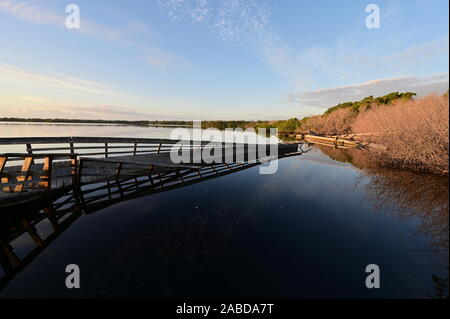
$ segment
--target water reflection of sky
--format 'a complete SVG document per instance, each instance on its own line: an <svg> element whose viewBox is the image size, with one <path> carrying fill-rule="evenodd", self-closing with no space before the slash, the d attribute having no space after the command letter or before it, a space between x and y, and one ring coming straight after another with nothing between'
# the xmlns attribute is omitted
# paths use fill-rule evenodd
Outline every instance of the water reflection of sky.
<svg viewBox="0 0 450 319"><path fill-rule="evenodd" d="M1 297L266 297L403 297L426 297L435 293L431 273L443 273L433 255L425 252L429 250L427 234L416 231L421 222L419 218L398 219L395 210L376 211L372 201L368 199L367 187L371 180L349 164L334 161L317 149L301 156L279 160L279 171L273 175L259 175L257 167L197 184L116 204L90 215L84 215L71 226L0 293ZM70 291L64 288L64 267L71 262L81 266L82 289ZM372 262L381 267L381 290L368 290L365 286L365 266Z"/></svg>

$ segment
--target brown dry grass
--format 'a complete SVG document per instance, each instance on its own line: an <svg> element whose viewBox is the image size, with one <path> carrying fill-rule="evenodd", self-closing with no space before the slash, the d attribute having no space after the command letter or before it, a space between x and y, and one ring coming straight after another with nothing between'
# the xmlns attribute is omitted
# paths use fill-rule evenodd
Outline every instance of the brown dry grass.
<svg viewBox="0 0 450 319"><path fill-rule="evenodd" d="M352 121L353 121L356 114L352 112L350 108L344 108L333 111L329 114L321 116L314 116L309 118L306 123L302 124L301 129L323 135L333 135L350 133Z"/></svg>
<svg viewBox="0 0 450 319"><path fill-rule="evenodd" d="M413 100L401 100L391 105L374 106L369 110L359 115L352 125L352 132L357 133L374 133L370 135L373 142L379 143L387 147L385 154L386 160L397 166L418 171L426 171L446 175L448 174L449 148L449 121L448 96L440 96L432 94L425 97Z"/></svg>

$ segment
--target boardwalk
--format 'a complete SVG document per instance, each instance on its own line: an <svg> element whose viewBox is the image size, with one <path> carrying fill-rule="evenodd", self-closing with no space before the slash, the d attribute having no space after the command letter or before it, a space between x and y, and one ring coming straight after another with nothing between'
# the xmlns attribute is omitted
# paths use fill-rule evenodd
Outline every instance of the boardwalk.
<svg viewBox="0 0 450 319"><path fill-rule="evenodd" d="M167 191L241 171L262 164L261 159L239 163L219 163L207 165L185 166L163 166L153 165L151 171L137 168L136 162L133 169L125 170L122 175L96 176L83 175L81 181L68 185L64 188L54 189L48 196L35 200L31 200L21 207L16 205L12 207L5 206L0 208L0 265L4 274L0 279L0 291L20 272L35 259L38 255L83 214L92 214L119 202ZM26 240L33 247L27 255L20 257L16 254L13 243L19 239ZM103 159L85 159L85 165L93 164L97 170L99 164L124 164L124 157L110 162ZM282 146L283 152L279 158L299 155L308 151L295 149L292 144L290 147L293 152L288 152L288 148ZM51 225L51 233L45 237L40 236L37 225L44 221ZM152 159L156 154L151 154L146 157L142 157L138 161ZM144 162L145 167L150 163Z"/></svg>
<svg viewBox="0 0 450 319"><path fill-rule="evenodd" d="M213 155L217 155L214 164L236 164L243 165L276 159L270 156L271 149L274 145L264 145L229 143L211 143L207 142L197 143L190 141L179 141L164 139L73 137L60 137L58 138L0 138L0 146L5 145L23 149L24 153L0 153L0 206L17 204L35 197L63 191L79 183L92 183L108 180L141 176L152 176L169 172L192 169L197 170L203 167L214 169L215 165L204 160L201 152L206 151ZM295 153L301 152L303 143L281 143L275 146L277 151L276 158ZM188 154L187 161L174 163L171 156L177 154Z"/></svg>

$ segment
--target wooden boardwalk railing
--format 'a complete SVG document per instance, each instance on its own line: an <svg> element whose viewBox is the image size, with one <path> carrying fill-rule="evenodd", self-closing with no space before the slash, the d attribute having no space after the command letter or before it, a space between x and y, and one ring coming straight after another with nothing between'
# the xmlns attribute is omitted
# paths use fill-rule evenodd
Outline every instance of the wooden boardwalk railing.
<svg viewBox="0 0 450 319"><path fill-rule="evenodd" d="M87 157L102 157L107 158L113 156L147 154L167 152L171 151L174 144L179 143L185 148L202 147L209 143L205 141L197 142L188 140L184 141L167 139L147 138L104 137L18 137L16 138L0 138L0 154L2 145L22 145L25 152L29 155L59 153L76 153L80 156ZM218 142L217 145L223 145Z"/></svg>
<svg viewBox="0 0 450 319"><path fill-rule="evenodd" d="M143 175L143 171L151 172L154 166L159 166L185 168L195 164L184 165L171 163L170 152L185 150L191 151L190 155L195 156L193 150L198 149L210 148L215 153L216 148L232 149L237 162L249 161L236 158L237 149L243 157L247 157L250 144L256 147L256 144L232 143L218 142L145 138L101 137L34 137L28 138L20 137L18 138L0 138L0 199L17 198L18 193L25 193L29 194L39 191L50 191L63 188L79 182L92 182L104 179L117 178L128 175L124 166L135 166L128 169L128 174L135 175ZM296 150L296 145L279 143L277 147L285 154ZM22 147L24 153L2 153L2 148ZM94 164L88 170L86 163ZM225 152L222 152L223 163L225 158ZM201 162L197 165L209 165ZM270 147L266 145L266 150Z"/></svg>
<svg viewBox="0 0 450 319"><path fill-rule="evenodd" d="M145 154L160 154L170 152L175 144L181 141L163 139L107 137L19 137L17 138L0 138L0 193L29 192L45 190L49 191L71 183L78 173L79 158L111 158L128 155L133 156ZM190 141L182 141L181 149L190 149L203 146L208 142L198 143ZM2 148L6 146L22 146L23 153L1 153ZM65 161L71 167L63 169Z"/></svg>

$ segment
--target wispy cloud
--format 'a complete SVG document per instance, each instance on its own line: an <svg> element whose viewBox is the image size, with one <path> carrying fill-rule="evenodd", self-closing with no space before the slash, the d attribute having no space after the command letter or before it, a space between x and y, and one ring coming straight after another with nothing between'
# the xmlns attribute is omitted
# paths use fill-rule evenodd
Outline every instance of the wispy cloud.
<svg viewBox="0 0 450 319"><path fill-rule="evenodd" d="M249 43L253 43L257 42L259 37L263 35L269 21L270 9L265 0L261 0L257 1L253 0L182 0L159 0L160 5L167 10L168 14L172 20L187 20L193 23L200 23L223 40L231 42Z"/></svg>
<svg viewBox="0 0 450 319"><path fill-rule="evenodd" d="M74 112L77 114L82 113L86 113L89 117L102 116L108 115L108 117L113 118L123 118L124 116L128 118L137 118L141 119L150 118L154 116L150 113L138 110L138 109L130 107L125 107L109 105L99 105L101 106L85 107L74 106L67 108Z"/></svg>
<svg viewBox="0 0 450 319"><path fill-rule="evenodd" d="M134 107L126 107L111 105L94 105L89 107L68 105L61 107L60 105L56 106L40 105L33 103L32 105L20 107L0 106L0 113L10 117L24 117L31 118L35 117L46 118L65 118L88 119L118 119L137 120L154 119L162 116L149 113ZM36 102L34 98L30 98L30 102Z"/></svg>
<svg viewBox="0 0 450 319"><path fill-rule="evenodd" d="M120 94L112 90L111 86L96 82L60 74L56 75L45 74L27 71L14 67L6 65L0 65L0 82L14 83L24 85L30 84L36 86L43 86L52 88L63 89L94 94L119 96Z"/></svg>
<svg viewBox="0 0 450 319"><path fill-rule="evenodd" d="M411 45L405 49L400 49L396 51L386 52L386 42L368 44L362 30L343 35L327 46L312 44L301 50L295 50L272 28L271 15L271 7L266 1L244 0L161 0L160 5L167 10L169 16L174 20L184 20L203 25L209 30L225 41L251 46L256 49L270 67L277 73L299 88L305 90L320 86L325 82L348 82L364 74L373 74L382 69L387 71L396 70L397 74L410 73L411 67L426 63L437 57L448 55L448 37L444 39L437 39L426 43ZM383 10L384 18L395 19L394 15L400 12L400 1L394 1Z"/></svg>
<svg viewBox="0 0 450 319"><path fill-rule="evenodd" d="M448 55L449 51L449 37L437 39L423 44L413 46L405 50L404 50L369 60L364 61L366 62L378 65L384 65L384 67L394 67L413 66L427 62L438 56Z"/></svg>
<svg viewBox="0 0 450 319"><path fill-rule="evenodd" d="M23 1L1 0L0 3L0 11L8 14L16 18L32 23L48 25L65 28L65 22L66 16L59 14L35 1ZM91 36L104 40L118 42L126 42L125 30L116 29L98 24L83 18L82 25L79 29L73 29L72 31Z"/></svg>
<svg viewBox="0 0 450 319"><path fill-rule="evenodd" d="M142 37L147 39L154 36L154 31L146 24L140 21L126 17L121 13L110 9L110 14L121 21L121 26L117 27L106 26L84 18L81 19L80 28L68 30L70 32L76 33L123 46L130 46L139 52L144 58L147 65L155 68L172 70L185 67L188 63L182 58L165 50L159 49L152 45L145 44ZM65 16L43 5L42 2L34 1L24 1L0 0L0 12L8 14L18 19L32 23L54 26L61 28L65 28Z"/></svg>
<svg viewBox="0 0 450 319"><path fill-rule="evenodd" d="M406 92L407 91L414 92L420 95L428 94L433 92L442 93L449 89L449 74L443 74L428 76L415 76L379 79L373 80L350 86L344 86L319 90L284 94L288 103L293 103L301 107L312 107L327 108L342 102L359 100L370 95L377 96L381 96L394 91Z"/></svg>
<svg viewBox="0 0 450 319"><path fill-rule="evenodd" d="M164 70L179 70L186 69L190 67L190 63L189 61L170 52L156 48L147 48L144 55L146 60L147 64L154 68Z"/></svg>
<svg viewBox="0 0 450 319"><path fill-rule="evenodd" d="M49 102L47 101L49 100L40 98L32 97L27 97L25 96L21 98L24 99L22 100L38 103L42 103Z"/></svg>

